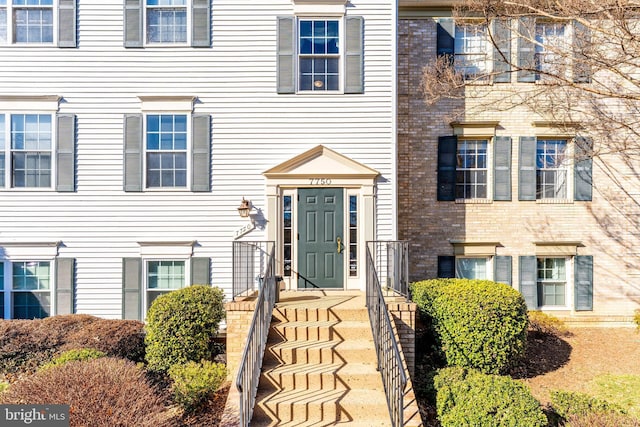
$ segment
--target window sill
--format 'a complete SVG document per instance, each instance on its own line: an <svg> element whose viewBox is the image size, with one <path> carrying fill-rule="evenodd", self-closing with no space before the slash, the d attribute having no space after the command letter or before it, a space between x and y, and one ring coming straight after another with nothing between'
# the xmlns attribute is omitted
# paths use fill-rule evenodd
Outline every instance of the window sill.
<svg viewBox="0 0 640 427"><path fill-rule="evenodd" d="M537 199L536 202L538 204L574 204L573 200L567 199Z"/></svg>
<svg viewBox="0 0 640 427"><path fill-rule="evenodd" d="M455 203L458 204L492 204L494 200L486 198L485 198L483 199L455 199Z"/></svg>

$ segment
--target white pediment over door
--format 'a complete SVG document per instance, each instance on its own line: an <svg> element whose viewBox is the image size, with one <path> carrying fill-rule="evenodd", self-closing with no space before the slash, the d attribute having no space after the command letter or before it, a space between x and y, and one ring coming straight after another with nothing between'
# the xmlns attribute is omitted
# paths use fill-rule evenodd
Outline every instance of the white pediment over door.
<svg viewBox="0 0 640 427"><path fill-rule="evenodd" d="M378 171L362 164L322 145L319 145L264 172L263 175L269 179L297 178L314 177L321 176L331 178L341 178L374 179L380 175Z"/></svg>

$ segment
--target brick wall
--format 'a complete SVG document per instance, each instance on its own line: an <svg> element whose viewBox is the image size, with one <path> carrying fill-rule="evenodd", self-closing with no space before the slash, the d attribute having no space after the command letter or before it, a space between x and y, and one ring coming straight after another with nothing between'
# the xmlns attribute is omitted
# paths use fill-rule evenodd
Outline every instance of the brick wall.
<svg viewBox="0 0 640 427"><path fill-rule="evenodd" d="M400 18L398 36L398 186L399 238L410 241L410 276L412 281L436 277L437 255L455 255L450 239L471 242L497 242L496 255L512 255L512 284L518 288L518 255L536 255L536 242L563 241L580 242L577 255L592 255L594 259L594 312L563 312L558 314L573 316L630 316L640 305L640 186L640 175L629 161L617 153L603 153L594 160L593 173L594 189L592 202L544 203L540 201L518 201L518 137L523 136L537 136L541 131L532 123L546 118L525 105L502 111L486 106L497 105L508 91L531 88L535 84L520 83L481 86L469 90L484 91L484 96L445 100L431 106L426 103L420 88L423 69L436 56L436 24L434 18ZM512 201L474 203L440 202L436 200L438 137L454 134L450 123L455 120L500 121L494 135L512 137Z"/></svg>

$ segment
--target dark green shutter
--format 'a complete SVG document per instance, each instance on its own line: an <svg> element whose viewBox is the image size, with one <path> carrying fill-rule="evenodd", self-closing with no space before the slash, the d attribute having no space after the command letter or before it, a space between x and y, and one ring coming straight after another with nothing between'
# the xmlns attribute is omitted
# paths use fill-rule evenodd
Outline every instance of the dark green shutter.
<svg viewBox="0 0 640 427"><path fill-rule="evenodd" d="M206 192L210 191L211 140L210 135L210 115L206 114L193 114L192 119L192 177L191 190L195 192Z"/></svg>
<svg viewBox="0 0 640 427"><path fill-rule="evenodd" d="M520 137L519 142L519 184L518 188L519 200L523 201L536 200L536 159L537 137Z"/></svg>
<svg viewBox="0 0 640 427"><path fill-rule="evenodd" d="M210 47L211 33L210 34L211 22L211 17L210 0L192 0L192 36L191 45L194 47Z"/></svg>
<svg viewBox="0 0 640 427"><path fill-rule="evenodd" d="M588 56L587 51L591 46L591 32L589 28L583 24L577 21L574 21L574 44L573 73L573 79L575 83L589 83L591 80L592 71Z"/></svg>
<svg viewBox="0 0 640 427"><path fill-rule="evenodd" d="M71 114L58 114L56 118L57 122L56 161L56 191L61 192L71 192L75 191L75 115Z"/></svg>
<svg viewBox="0 0 640 427"><path fill-rule="evenodd" d="M58 7L58 47L76 47L76 0L59 0Z"/></svg>
<svg viewBox="0 0 640 427"><path fill-rule="evenodd" d="M75 276L75 258L56 258L55 263L55 274L56 278L55 289L55 301L56 315L73 314L74 312L74 300L75 294L74 290Z"/></svg>
<svg viewBox="0 0 640 427"><path fill-rule="evenodd" d="M511 28L510 30L511 21L507 19L497 19L493 21L494 56L493 69L494 76L493 81L497 83L511 83L511 65Z"/></svg>
<svg viewBox="0 0 640 427"><path fill-rule="evenodd" d="M537 260L536 256L519 256L519 275L520 291L524 298L527 306L529 310L536 310L538 307L537 274Z"/></svg>
<svg viewBox="0 0 640 427"><path fill-rule="evenodd" d="M123 258L123 272L122 276L123 284L123 294L122 301L123 307L122 311L123 319L143 320L142 311L143 285L142 274L142 258Z"/></svg>
<svg viewBox="0 0 640 427"><path fill-rule="evenodd" d="M455 278L455 256L438 256L437 259L438 264L437 267L437 278Z"/></svg>
<svg viewBox="0 0 640 427"><path fill-rule="evenodd" d="M592 201L592 178L593 173L592 158L592 141L590 138L582 137L575 137L575 144L574 178L574 199L577 201Z"/></svg>
<svg viewBox="0 0 640 427"><path fill-rule="evenodd" d="M437 183L437 200L442 201L451 201L455 200L456 175L457 153L457 136L445 136L438 139L438 160Z"/></svg>
<svg viewBox="0 0 640 427"><path fill-rule="evenodd" d="M535 60L535 46L534 42L535 38L535 19L527 17L520 19L518 23L519 27L518 48L518 60L517 64L519 69L517 73L518 77L518 82L534 82L536 78L536 74L534 70L536 69Z"/></svg>
<svg viewBox="0 0 640 427"><path fill-rule="evenodd" d="M191 260L191 285L211 285L210 274L210 258L206 257L192 257Z"/></svg>
<svg viewBox="0 0 640 427"><path fill-rule="evenodd" d="M124 13L124 46L128 48L135 47L143 47L143 0L125 0Z"/></svg>
<svg viewBox="0 0 640 427"><path fill-rule="evenodd" d="M453 18L442 18L437 20L437 38L436 42L437 54L439 56L446 56L451 63L453 64L455 44L455 24Z"/></svg>
<svg viewBox="0 0 640 427"><path fill-rule="evenodd" d="M357 16L347 16L345 25L346 29L345 48L345 86L344 93L364 93L364 40L363 36L364 32L364 18Z"/></svg>
<svg viewBox="0 0 640 427"><path fill-rule="evenodd" d="M589 311L593 310L593 256L575 256L574 260L575 276L575 287L574 291L575 297L575 311Z"/></svg>
<svg viewBox="0 0 640 427"><path fill-rule="evenodd" d="M277 92L282 94L295 93L295 42L294 38L295 32L295 17L277 17Z"/></svg>
<svg viewBox="0 0 640 427"><path fill-rule="evenodd" d="M124 119L124 178L124 191L129 192L139 192L143 190L143 145L142 124L143 116L140 114L127 114Z"/></svg>
<svg viewBox="0 0 640 427"><path fill-rule="evenodd" d="M500 283L504 283L511 286L512 282L512 256L494 256L494 281Z"/></svg>
<svg viewBox="0 0 640 427"><path fill-rule="evenodd" d="M499 201L511 201L511 174L512 152L512 144L511 137L505 136L499 136L494 138L494 200Z"/></svg>

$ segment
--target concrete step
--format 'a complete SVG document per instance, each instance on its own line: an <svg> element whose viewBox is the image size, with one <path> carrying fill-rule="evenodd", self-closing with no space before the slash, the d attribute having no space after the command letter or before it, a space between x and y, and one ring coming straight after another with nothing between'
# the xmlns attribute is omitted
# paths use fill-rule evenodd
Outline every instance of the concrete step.
<svg viewBox="0 0 640 427"><path fill-rule="evenodd" d="M327 390L376 389L382 386L380 373L376 369L375 360L374 363L347 363L325 364L304 364L280 365L272 367L264 366L261 378L261 387L265 390L273 388L275 390L296 390L300 391L309 390Z"/></svg>
<svg viewBox="0 0 640 427"><path fill-rule="evenodd" d="M252 420L251 426L269 426L336 425L343 424L369 426L389 426L390 422L384 392L376 389L326 390L310 390L304 391L296 390L276 392L270 394L261 389L258 393L256 406Z"/></svg>
<svg viewBox="0 0 640 427"><path fill-rule="evenodd" d="M275 307L273 314L273 318L278 321L323 321L346 320L364 321L369 322L369 316L366 307L358 308L299 308Z"/></svg>
<svg viewBox="0 0 640 427"><path fill-rule="evenodd" d="M284 341L280 337L267 343L267 349L265 353L264 360L264 365L283 364L292 364L296 363L309 364L374 361L376 357L373 341L364 339L357 339L345 341Z"/></svg>
<svg viewBox="0 0 640 427"><path fill-rule="evenodd" d="M312 322L296 321L288 322L273 323L270 329L268 339L278 341L278 338L290 341L342 341L372 337L372 335L369 324L361 321L316 321Z"/></svg>

